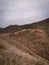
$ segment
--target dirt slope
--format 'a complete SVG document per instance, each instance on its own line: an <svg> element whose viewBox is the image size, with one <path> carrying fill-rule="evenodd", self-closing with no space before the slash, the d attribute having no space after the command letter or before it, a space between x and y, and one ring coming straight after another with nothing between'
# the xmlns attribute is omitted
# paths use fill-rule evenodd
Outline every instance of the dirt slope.
<svg viewBox="0 0 49 65"><path fill-rule="evenodd" d="M33 29L35 30L29 29L24 29L24 30L16 32L14 33L16 34L11 34L9 35L9 39L11 39L14 44L13 40L16 42L20 43L20 44L25 46L34 52L43 57L49 60L49 40L48 36L45 32L45 31L38 29Z"/></svg>
<svg viewBox="0 0 49 65"><path fill-rule="evenodd" d="M48 19L35 23L21 26L13 25L7 27L3 29L0 28L0 65L49 65L49 17Z"/></svg>
<svg viewBox="0 0 49 65"><path fill-rule="evenodd" d="M39 56L34 53L36 56L35 58L33 55L29 55L29 54L19 49L14 46L10 45L8 41L4 39L0 39L0 65L49 65L49 61L46 60Z"/></svg>
<svg viewBox="0 0 49 65"><path fill-rule="evenodd" d="M38 29L25 29L14 33L5 34L1 34L0 37L0 38L4 38L5 39L11 44L15 46L24 51L29 52L28 50L22 48L26 47L32 51L33 52L43 57L48 60L49 60L49 38L47 34L46 35L45 31ZM31 51L30 54L32 54Z"/></svg>
<svg viewBox="0 0 49 65"><path fill-rule="evenodd" d="M2 29L1 31L0 29L0 33L11 33L19 31L23 29L41 29L45 31L48 35L49 37L49 18L41 21L39 21L35 23L24 25L19 26L17 25L11 25L7 27Z"/></svg>

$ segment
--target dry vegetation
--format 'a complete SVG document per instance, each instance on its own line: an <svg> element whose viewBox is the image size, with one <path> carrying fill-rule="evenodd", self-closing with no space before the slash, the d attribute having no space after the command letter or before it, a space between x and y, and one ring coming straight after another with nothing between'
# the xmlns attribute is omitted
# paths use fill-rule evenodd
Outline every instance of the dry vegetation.
<svg viewBox="0 0 49 65"><path fill-rule="evenodd" d="M18 42L32 50L34 52L45 58L49 60L49 40L47 34L42 30L37 29L31 30L33 29L27 30L29 29L25 30L24 30L17 33L16 31L15 35L16 33L16 43L18 40Z"/></svg>
<svg viewBox="0 0 49 65"><path fill-rule="evenodd" d="M12 25L4 29L0 29L0 65L49 65L49 19L46 19L48 20L44 20L43 22L40 22L28 25L20 26L15 26L17 25L12 26Z"/></svg>
<svg viewBox="0 0 49 65"><path fill-rule="evenodd" d="M10 45L7 41L2 39L1 41L0 39L0 65L48 65L49 62L46 60L37 55L35 58L33 55L29 55L29 54L19 49L14 46Z"/></svg>

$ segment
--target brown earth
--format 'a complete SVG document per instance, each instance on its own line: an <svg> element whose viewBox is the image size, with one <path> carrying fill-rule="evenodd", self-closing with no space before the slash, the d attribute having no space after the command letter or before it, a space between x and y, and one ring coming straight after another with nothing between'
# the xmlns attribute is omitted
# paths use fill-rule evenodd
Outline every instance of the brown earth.
<svg viewBox="0 0 49 65"><path fill-rule="evenodd" d="M12 25L7 27L3 29L0 28L0 65L49 65L49 19L45 20L44 20L40 22L35 23L22 26Z"/></svg>
<svg viewBox="0 0 49 65"><path fill-rule="evenodd" d="M17 35L16 34L16 32L13 36L13 33L12 35L10 34L3 36L5 37L0 37L0 65L49 65L49 61L40 56L32 51L32 50L27 47L29 46L26 47L23 43L22 45L19 39L19 41L15 39L17 39L15 36L16 35L16 37L19 33L21 32L18 32Z"/></svg>
<svg viewBox="0 0 49 65"><path fill-rule="evenodd" d="M44 20L43 20L35 23L23 25L20 26L16 25L11 25L5 28L0 28L0 33L13 33L19 31L23 29L40 29L45 31L48 35L49 37L49 18Z"/></svg>

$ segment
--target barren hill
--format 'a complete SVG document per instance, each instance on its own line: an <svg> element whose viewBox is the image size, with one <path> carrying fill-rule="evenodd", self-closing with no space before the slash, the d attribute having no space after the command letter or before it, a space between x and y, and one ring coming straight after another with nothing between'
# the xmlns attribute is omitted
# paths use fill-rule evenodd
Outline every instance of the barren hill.
<svg viewBox="0 0 49 65"><path fill-rule="evenodd" d="M19 41L17 40L16 39L18 39L14 36L15 35L17 36L19 33L17 35L16 34L16 33L13 35L10 35L12 34L6 35L5 35L4 39L3 37L1 38L0 36L0 65L49 65L49 61L43 58L34 52L30 49L29 50L28 46L26 47L23 43L22 45L19 39ZM26 41L22 42L24 43ZM15 37L15 40L14 38ZM21 38L22 38L22 37L21 36ZM24 39L25 39L25 38L24 37Z"/></svg>
<svg viewBox="0 0 49 65"><path fill-rule="evenodd" d="M0 33L9 33L14 32L19 30L19 26L15 25L11 25L7 27L0 30Z"/></svg>
<svg viewBox="0 0 49 65"><path fill-rule="evenodd" d="M15 33L16 37L16 43L18 40L18 42L32 50L34 52L45 58L49 60L49 40L48 36L45 32L45 31L38 29L32 29L34 30L30 29L26 29ZM11 36L12 36L12 35L11 34Z"/></svg>
<svg viewBox="0 0 49 65"><path fill-rule="evenodd" d="M0 65L49 65L49 19L47 19L36 23L20 26L15 25L11 25L5 28L4 29L0 28Z"/></svg>
<svg viewBox="0 0 49 65"><path fill-rule="evenodd" d="M27 47L28 49L30 49L32 52L35 52L37 54L43 57L46 59L49 60L49 38L48 35L45 33L46 32L40 29L23 29L23 30L14 33L9 33L9 34L2 34L0 35L0 38L3 38L6 39L9 43L19 48L22 50L23 49L23 46ZM23 50L24 52L26 49ZM24 45L22 46L22 45ZM17 43L16 42L17 42ZM21 47L22 47L22 48ZM27 51L26 52L27 52ZM31 54L31 53L30 54Z"/></svg>
<svg viewBox="0 0 49 65"><path fill-rule="evenodd" d="M44 30L49 36L49 18L47 19L45 19L45 20L34 23L30 24L22 25L21 26L15 25L11 25L7 27L2 29L1 31L0 29L0 33L11 33L22 30L23 29L40 29Z"/></svg>

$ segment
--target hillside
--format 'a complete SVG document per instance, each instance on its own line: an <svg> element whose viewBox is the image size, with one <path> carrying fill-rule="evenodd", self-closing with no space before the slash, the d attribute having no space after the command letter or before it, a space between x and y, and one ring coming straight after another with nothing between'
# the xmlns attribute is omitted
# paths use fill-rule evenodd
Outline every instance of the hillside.
<svg viewBox="0 0 49 65"><path fill-rule="evenodd" d="M30 24L22 25L21 26L15 25L11 25L7 27L2 29L1 31L0 29L0 33L11 33L24 29L41 29L45 31L48 35L49 37L49 17L48 19L34 23Z"/></svg>
<svg viewBox="0 0 49 65"><path fill-rule="evenodd" d="M49 65L49 19L48 19L38 22L30 24L19 26L15 25L11 25L5 28L0 28L0 65Z"/></svg>
<svg viewBox="0 0 49 65"><path fill-rule="evenodd" d="M0 65L49 65L49 61L43 58L35 53L30 49L27 47L23 45L25 44L21 44L20 39L19 41L15 40L17 39L15 36L12 35L10 34L8 35L4 35L6 36L1 38L0 36ZM15 35L17 33L13 34ZM13 38L15 37L15 39ZM18 34L19 34L19 33L18 32Z"/></svg>
<svg viewBox="0 0 49 65"><path fill-rule="evenodd" d="M16 43L18 40L18 42L27 47L37 54L47 59L48 61L49 59L49 40L48 36L45 32L45 31L38 29L32 29L34 30L30 29L24 29L24 30L17 32L16 31L14 36L14 34L9 35L11 36L9 37L13 39L12 36L14 37L15 35L16 39Z"/></svg>
<svg viewBox="0 0 49 65"><path fill-rule="evenodd" d="M9 33L14 32L19 30L19 26L15 25L11 25L7 27L0 30L0 33Z"/></svg>
<svg viewBox="0 0 49 65"><path fill-rule="evenodd" d="M49 18L42 21L39 21L35 23L30 24L21 26L21 29L40 29L45 31L48 35L49 37Z"/></svg>

